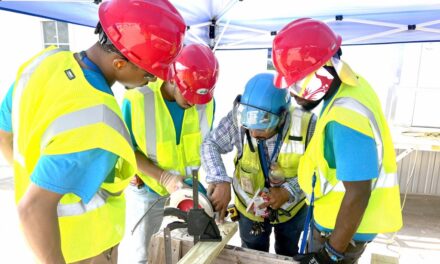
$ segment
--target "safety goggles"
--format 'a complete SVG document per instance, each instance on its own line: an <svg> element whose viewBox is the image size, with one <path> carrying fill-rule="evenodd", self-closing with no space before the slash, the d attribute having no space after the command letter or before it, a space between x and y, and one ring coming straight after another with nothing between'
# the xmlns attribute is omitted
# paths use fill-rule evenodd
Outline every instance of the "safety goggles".
<svg viewBox="0 0 440 264"><path fill-rule="evenodd" d="M272 113L256 107L240 103L240 96L238 96L234 103L233 114L234 119L238 127L243 127L250 130L258 130L262 132L268 132L276 129L281 119L279 115Z"/></svg>

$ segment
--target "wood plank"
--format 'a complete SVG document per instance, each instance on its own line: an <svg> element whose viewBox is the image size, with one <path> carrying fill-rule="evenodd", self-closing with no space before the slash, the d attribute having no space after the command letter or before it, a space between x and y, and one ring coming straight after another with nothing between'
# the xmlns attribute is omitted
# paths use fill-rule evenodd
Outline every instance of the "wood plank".
<svg viewBox="0 0 440 264"><path fill-rule="evenodd" d="M372 253L371 258L371 264L397 264L399 263L399 259L396 257L388 256Z"/></svg>
<svg viewBox="0 0 440 264"><path fill-rule="evenodd" d="M218 226L222 237L222 242L200 242L190 249L190 251L186 254L184 256L178 263L181 264L207 264L212 263L219 254L223 249L232 236L234 235L238 228L237 223L227 222Z"/></svg>

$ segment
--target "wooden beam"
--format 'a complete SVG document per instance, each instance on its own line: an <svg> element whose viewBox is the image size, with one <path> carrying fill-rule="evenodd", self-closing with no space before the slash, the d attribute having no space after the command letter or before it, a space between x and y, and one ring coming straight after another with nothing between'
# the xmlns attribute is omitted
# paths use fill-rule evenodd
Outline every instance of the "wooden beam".
<svg viewBox="0 0 440 264"><path fill-rule="evenodd" d="M212 263L223 249L227 243L237 230L237 223L227 222L218 226L222 237L222 242L200 242L190 249L178 263L181 264L207 264Z"/></svg>
<svg viewBox="0 0 440 264"><path fill-rule="evenodd" d="M213 263L214 264L230 264L253 263L259 263L282 264L293 264L298 263L291 257L284 256L255 250L238 247L227 245L225 247L217 257Z"/></svg>
<svg viewBox="0 0 440 264"><path fill-rule="evenodd" d="M397 264L399 263L399 259L396 257L388 256L372 253L371 256L371 264Z"/></svg>

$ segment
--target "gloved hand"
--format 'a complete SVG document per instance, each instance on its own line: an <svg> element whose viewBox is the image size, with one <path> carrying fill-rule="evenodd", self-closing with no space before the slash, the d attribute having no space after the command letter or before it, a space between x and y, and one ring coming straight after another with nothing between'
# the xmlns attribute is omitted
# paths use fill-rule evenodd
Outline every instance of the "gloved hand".
<svg viewBox="0 0 440 264"><path fill-rule="evenodd" d="M165 170L161 174L159 183L165 187L169 193L172 193L179 189L181 189L184 185L183 181L183 177L181 175L177 175Z"/></svg>
<svg viewBox="0 0 440 264"><path fill-rule="evenodd" d="M300 261L300 264L332 264L343 263L340 261L336 261L332 260L324 248L323 248L317 252L307 254L303 255L298 255L294 257L295 260Z"/></svg>
<svg viewBox="0 0 440 264"><path fill-rule="evenodd" d="M228 205L231 199L231 184L228 182L219 182L221 183L209 184L208 187L208 197L212 204L214 208L214 211L219 212L219 216L218 220L220 223L224 223L224 220L226 213Z"/></svg>

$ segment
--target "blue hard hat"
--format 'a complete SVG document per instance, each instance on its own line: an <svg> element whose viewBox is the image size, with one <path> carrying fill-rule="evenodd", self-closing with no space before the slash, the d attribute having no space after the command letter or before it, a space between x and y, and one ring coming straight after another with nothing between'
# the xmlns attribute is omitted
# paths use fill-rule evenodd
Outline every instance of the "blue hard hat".
<svg viewBox="0 0 440 264"><path fill-rule="evenodd" d="M290 95L287 89L280 89L275 87L273 83L274 78L274 74L270 73L260 73L251 78L247 83L245 87L245 91L241 97L240 103L260 109L276 115L281 115L285 110L289 108L290 104Z"/></svg>
<svg viewBox="0 0 440 264"><path fill-rule="evenodd" d="M267 130L275 128L282 119L281 117L290 105L290 95L287 89L278 89L273 84L274 74L270 73L260 73L251 78L246 85L245 90L240 99L239 104L235 108L235 113L239 124L249 129Z"/></svg>

